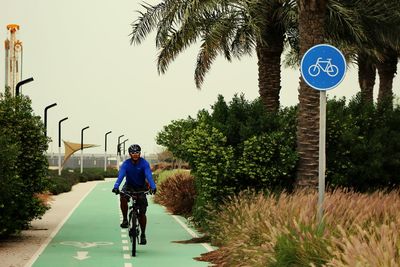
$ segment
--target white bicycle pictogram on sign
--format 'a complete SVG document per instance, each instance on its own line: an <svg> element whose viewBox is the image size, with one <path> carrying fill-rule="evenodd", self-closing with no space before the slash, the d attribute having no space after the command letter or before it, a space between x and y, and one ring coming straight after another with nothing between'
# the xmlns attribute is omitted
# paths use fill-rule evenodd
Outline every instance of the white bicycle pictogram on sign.
<svg viewBox="0 0 400 267"><path fill-rule="evenodd" d="M113 245L113 242L88 242L70 241L64 241L59 243L63 245L73 246L79 248L89 248L98 246Z"/></svg>
<svg viewBox="0 0 400 267"><path fill-rule="evenodd" d="M322 60L322 57L318 57L316 63L312 65L308 68L308 72L310 76L315 77L319 75L321 70L331 77L335 77L339 72L339 70L337 66L331 63L331 58L327 58L327 60Z"/></svg>

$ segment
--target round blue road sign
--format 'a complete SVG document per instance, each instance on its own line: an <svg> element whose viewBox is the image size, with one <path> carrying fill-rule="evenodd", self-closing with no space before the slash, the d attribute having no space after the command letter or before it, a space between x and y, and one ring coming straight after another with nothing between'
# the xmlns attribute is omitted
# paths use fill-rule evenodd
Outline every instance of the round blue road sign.
<svg viewBox="0 0 400 267"><path fill-rule="evenodd" d="M344 57L340 50L331 45L325 44L320 44L310 48L304 55L301 61L301 74L306 83L313 88L322 91L330 90L337 86L344 78L346 70L346 62Z"/></svg>

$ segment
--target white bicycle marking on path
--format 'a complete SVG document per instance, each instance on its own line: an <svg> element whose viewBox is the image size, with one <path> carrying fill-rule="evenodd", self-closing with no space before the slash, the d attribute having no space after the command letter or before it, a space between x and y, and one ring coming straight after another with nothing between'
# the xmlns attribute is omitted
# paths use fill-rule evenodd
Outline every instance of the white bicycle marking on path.
<svg viewBox="0 0 400 267"><path fill-rule="evenodd" d="M99 246L111 245L115 244L112 242L101 242L103 241L97 242L88 242L70 241L64 241L59 243L63 245L73 246L79 248L89 248Z"/></svg>

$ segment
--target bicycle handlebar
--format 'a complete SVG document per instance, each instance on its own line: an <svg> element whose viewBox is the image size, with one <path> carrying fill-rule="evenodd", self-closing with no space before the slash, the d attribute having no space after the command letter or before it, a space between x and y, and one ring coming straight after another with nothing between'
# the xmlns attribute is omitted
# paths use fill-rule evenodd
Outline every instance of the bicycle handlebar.
<svg viewBox="0 0 400 267"><path fill-rule="evenodd" d="M150 190L145 190L147 191L129 191L125 192L123 191L119 191L118 194L122 194L130 196L134 195L138 195L142 193L146 194L146 195L150 193Z"/></svg>

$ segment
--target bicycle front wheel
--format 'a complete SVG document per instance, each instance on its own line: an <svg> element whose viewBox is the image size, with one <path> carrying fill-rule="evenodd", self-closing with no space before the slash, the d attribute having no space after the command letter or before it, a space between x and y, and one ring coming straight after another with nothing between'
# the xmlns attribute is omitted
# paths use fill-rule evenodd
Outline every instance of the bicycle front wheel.
<svg viewBox="0 0 400 267"><path fill-rule="evenodd" d="M137 235L136 226L137 220L135 212L133 210L130 212L129 221L129 233L131 244L131 249L133 258L134 257L136 256L136 246L137 242L136 241L138 237Z"/></svg>

